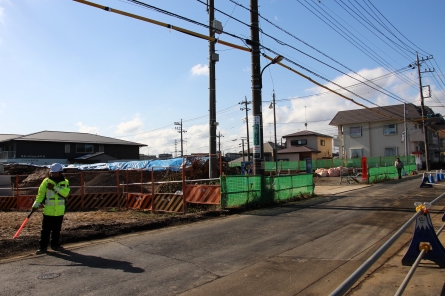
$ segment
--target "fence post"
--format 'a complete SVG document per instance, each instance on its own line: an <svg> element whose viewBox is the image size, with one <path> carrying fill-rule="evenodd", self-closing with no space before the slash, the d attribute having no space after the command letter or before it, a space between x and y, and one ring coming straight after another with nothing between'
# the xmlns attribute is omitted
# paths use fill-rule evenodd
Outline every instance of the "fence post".
<svg viewBox="0 0 445 296"><path fill-rule="evenodd" d="M80 176L81 188L81 207L83 211L84 207L84 193L85 195L84 190L85 190L84 183L84 177L83 172L80 172Z"/></svg>
<svg viewBox="0 0 445 296"><path fill-rule="evenodd" d="M152 191L151 189L152 199L152 212L156 213L155 202L155 193L154 176L154 167L152 167L151 172L151 185Z"/></svg>
<svg viewBox="0 0 445 296"><path fill-rule="evenodd" d="M219 176L223 175L222 174L223 169L221 168L223 168L222 165L223 165L222 160L222 155L220 152L219 157L220 162L219 160L220 164L220 172Z"/></svg>
<svg viewBox="0 0 445 296"><path fill-rule="evenodd" d="M185 216L186 212L186 202L185 193L186 189L185 176L185 168L184 157L182 160L182 166L181 164L182 172L182 183L183 201L183 213Z"/></svg>
<svg viewBox="0 0 445 296"><path fill-rule="evenodd" d="M19 193L19 188L18 175L16 175L16 181L15 179L16 187L16 195L18 199Z"/></svg>
<svg viewBox="0 0 445 296"><path fill-rule="evenodd" d="M140 193L143 194L143 184L142 186L143 181L143 177L142 170L139 172L141 172L140 177Z"/></svg>
<svg viewBox="0 0 445 296"><path fill-rule="evenodd" d="M118 209L122 208L121 207L121 203L120 190L119 173L119 170L116 170L116 174L117 190L117 195Z"/></svg>

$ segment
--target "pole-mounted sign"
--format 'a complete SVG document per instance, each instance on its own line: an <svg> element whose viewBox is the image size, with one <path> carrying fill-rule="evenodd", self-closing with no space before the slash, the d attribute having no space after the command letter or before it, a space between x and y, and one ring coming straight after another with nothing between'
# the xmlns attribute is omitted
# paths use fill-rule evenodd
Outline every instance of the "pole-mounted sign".
<svg viewBox="0 0 445 296"><path fill-rule="evenodd" d="M261 158L260 151L261 151L260 132L260 116L253 116L253 143L254 147L253 148L254 158Z"/></svg>

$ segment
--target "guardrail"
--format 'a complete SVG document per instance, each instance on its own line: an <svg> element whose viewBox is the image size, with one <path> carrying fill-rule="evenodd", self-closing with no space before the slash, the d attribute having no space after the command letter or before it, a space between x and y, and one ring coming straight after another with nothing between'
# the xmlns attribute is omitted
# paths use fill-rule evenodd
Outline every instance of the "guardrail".
<svg viewBox="0 0 445 296"><path fill-rule="evenodd" d="M439 257L443 257L443 247L438 240L433 228L432 227L425 227L425 225L430 226L431 222L429 215L428 208L444 196L445 196L445 192L431 202L422 204L416 202L416 212L399 230L368 259L339 286L329 295L336 296L344 295L365 273L388 249L405 231L415 220L417 222L411 245L402 260L402 265L410 265L414 266L415 262L422 260L417 257L417 259L413 260L413 253L422 253L419 249L419 231L431 231L432 228L435 237L431 237L431 242L427 242L433 247L424 247L425 251L422 255L423 258L428 249L434 252L439 252ZM445 263L430 255L428 259L434 261L442 267L445 267ZM423 232L422 238L423 242L425 242L425 235ZM404 282L401 287L408 284ZM445 215L442 219L444 222ZM412 274L414 271L410 271ZM404 287L401 292L403 292Z"/></svg>

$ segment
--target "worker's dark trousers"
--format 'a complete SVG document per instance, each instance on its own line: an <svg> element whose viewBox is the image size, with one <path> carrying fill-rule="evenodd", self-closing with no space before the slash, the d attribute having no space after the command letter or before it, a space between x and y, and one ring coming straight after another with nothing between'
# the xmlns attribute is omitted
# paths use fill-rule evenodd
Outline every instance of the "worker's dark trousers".
<svg viewBox="0 0 445 296"><path fill-rule="evenodd" d="M51 216L43 215L41 235L39 243L40 245L40 249L47 249L47 247L51 236L51 246L55 247L59 246L60 234L61 229L63 220L63 216Z"/></svg>

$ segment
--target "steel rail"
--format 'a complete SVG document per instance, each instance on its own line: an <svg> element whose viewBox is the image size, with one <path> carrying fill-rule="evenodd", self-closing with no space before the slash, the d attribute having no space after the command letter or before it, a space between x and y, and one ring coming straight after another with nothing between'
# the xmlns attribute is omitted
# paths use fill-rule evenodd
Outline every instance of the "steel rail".
<svg viewBox="0 0 445 296"><path fill-rule="evenodd" d="M423 213L422 211L418 211L384 244L369 258L355 271L341 284L329 295L332 296L338 296L343 295L353 286L355 282L359 280L365 273L390 247L404 232L417 218L417 217ZM432 205L445 195L445 193L443 193L432 201L429 203Z"/></svg>

